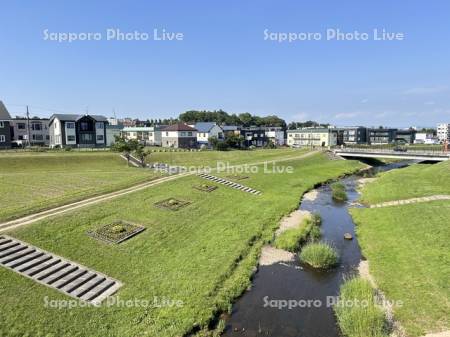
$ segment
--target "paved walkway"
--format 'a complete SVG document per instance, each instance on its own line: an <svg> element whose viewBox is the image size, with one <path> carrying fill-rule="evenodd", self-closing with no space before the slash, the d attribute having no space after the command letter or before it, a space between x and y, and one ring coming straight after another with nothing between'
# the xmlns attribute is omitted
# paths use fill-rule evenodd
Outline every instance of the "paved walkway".
<svg viewBox="0 0 450 337"><path fill-rule="evenodd" d="M371 205L370 204L370 208L379 208L386 207L403 205L417 203L421 203L434 201L441 200L450 200L450 195L434 195L432 196L420 197L402 200L398 200L385 202L377 204Z"/></svg>
<svg viewBox="0 0 450 337"><path fill-rule="evenodd" d="M196 174L197 172L190 172L188 173L183 173L161 178L140 184L127 188L113 192L98 196L89 198L47 210L43 211L20 218L6 222L0 224L0 233L17 227L29 224L57 215L105 201L135 192L167 182L184 177ZM230 168L244 166L252 166L261 165L265 163L274 163L302 159L318 153L317 151L311 151L298 156L277 159L245 164L241 164L230 166Z"/></svg>

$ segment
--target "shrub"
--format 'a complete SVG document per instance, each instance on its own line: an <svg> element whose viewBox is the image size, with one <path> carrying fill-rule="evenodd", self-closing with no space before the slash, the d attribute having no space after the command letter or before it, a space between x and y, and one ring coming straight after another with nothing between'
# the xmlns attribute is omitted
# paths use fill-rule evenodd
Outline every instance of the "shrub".
<svg viewBox="0 0 450 337"><path fill-rule="evenodd" d="M368 281L358 278L353 278L342 285L340 291L340 301L334 308L342 334L347 337L387 337L386 324L385 316L383 311L376 303L374 291ZM355 305L348 305L352 303Z"/></svg>
<svg viewBox="0 0 450 337"><path fill-rule="evenodd" d="M332 267L337 264L339 258L338 254L334 248L327 244L322 242L316 243L310 243L305 246L302 250L300 254L300 259L304 262L315 268L326 269Z"/></svg>
<svg viewBox="0 0 450 337"><path fill-rule="evenodd" d="M345 187L346 186L341 183L335 183L331 185L332 192L332 196L333 200L337 201L342 202L346 201L348 198L346 192Z"/></svg>

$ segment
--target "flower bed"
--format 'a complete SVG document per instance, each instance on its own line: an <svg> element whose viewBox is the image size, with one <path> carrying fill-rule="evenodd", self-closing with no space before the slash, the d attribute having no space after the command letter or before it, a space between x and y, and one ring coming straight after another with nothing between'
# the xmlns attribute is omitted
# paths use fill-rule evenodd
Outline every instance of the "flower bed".
<svg viewBox="0 0 450 337"><path fill-rule="evenodd" d="M105 241L105 242L118 244L132 237L145 230L145 227L120 220L103 226L93 231L89 231L87 234L92 237L99 240Z"/></svg>
<svg viewBox="0 0 450 337"><path fill-rule="evenodd" d="M154 205L159 208L168 209L174 211L176 211L183 207L184 207L190 204L192 202L177 199L173 198L170 198L163 200L156 203Z"/></svg>
<svg viewBox="0 0 450 337"><path fill-rule="evenodd" d="M193 186L193 188L204 192L211 192L217 189L218 187L213 185L201 184L202 185L197 185Z"/></svg>

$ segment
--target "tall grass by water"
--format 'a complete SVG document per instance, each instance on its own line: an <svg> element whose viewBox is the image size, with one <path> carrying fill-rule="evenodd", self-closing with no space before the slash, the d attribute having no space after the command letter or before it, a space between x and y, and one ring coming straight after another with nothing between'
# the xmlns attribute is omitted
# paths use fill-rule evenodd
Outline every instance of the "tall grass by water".
<svg viewBox="0 0 450 337"><path fill-rule="evenodd" d="M328 244L323 242L312 242L304 246L300 254L300 259L304 262L315 268L326 269L335 266L338 262L339 256L336 250Z"/></svg>
<svg viewBox="0 0 450 337"><path fill-rule="evenodd" d="M385 314L381 307L376 303L374 290L369 283L369 282L360 278L353 278L344 283L341 287L340 292L340 298L339 302L334 308L337 318L339 326L343 335L347 337L387 337Z"/></svg>
<svg viewBox="0 0 450 337"><path fill-rule="evenodd" d="M339 182L340 183L333 183L331 186L332 192L332 196L333 200L340 202L343 202L348 200L347 194L345 189L345 185Z"/></svg>
<svg viewBox="0 0 450 337"><path fill-rule="evenodd" d="M297 228L288 229L282 233L276 238L275 243L275 248L286 250L292 252L297 252L303 244L304 244L308 241L313 241L319 239L321 235L320 228L321 220L320 215L314 213L311 217L305 218Z"/></svg>

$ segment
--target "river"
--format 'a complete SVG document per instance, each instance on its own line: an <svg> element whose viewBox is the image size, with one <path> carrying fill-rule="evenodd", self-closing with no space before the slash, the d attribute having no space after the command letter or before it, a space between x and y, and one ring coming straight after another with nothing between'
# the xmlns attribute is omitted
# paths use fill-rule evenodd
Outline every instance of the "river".
<svg viewBox="0 0 450 337"><path fill-rule="evenodd" d="M321 214L322 220L322 241L328 242L336 248L340 255L340 262L338 267L327 271L318 271L302 264L298 259L291 263L280 263L268 266L260 266L254 277L251 290L246 292L234 305L232 313L227 322L223 336L244 336L248 337L259 336L286 337L338 337L340 334L330 301L338 296L340 286L345 279L354 275L362 257L355 231L355 226L349 213L349 207L362 207L355 204L360 195L357 190L359 175L354 175L340 180L346 187L349 202L341 203L334 202L331 197L331 189L328 184L317 188L317 198L313 200L302 200L299 209ZM408 164L404 162L375 167L367 173L372 174L382 171L403 167ZM291 301L291 308L284 307L280 309L283 300ZM353 234L353 240L344 240L344 233L349 233Z"/></svg>

